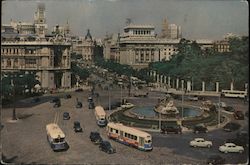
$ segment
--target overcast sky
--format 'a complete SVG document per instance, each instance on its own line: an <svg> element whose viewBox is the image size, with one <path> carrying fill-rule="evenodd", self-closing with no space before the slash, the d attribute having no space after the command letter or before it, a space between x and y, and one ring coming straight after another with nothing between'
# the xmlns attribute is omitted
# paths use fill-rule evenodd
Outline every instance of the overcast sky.
<svg viewBox="0 0 250 165"><path fill-rule="evenodd" d="M45 5L46 19L50 31L55 24L64 25L68 19L73 34L84 36L88 28L89 28L93 37L98 38L104 37L107 32L108 34L122 32L123 28L126 24L126 18L131 18L134 24L147 24L154 25L156 29L156 33L160 33L163 19L167 17L169 23L173 23L181 26L183 37L190 39L222 39L223 35L230 32L241 35L248 35L248 19L249 15L247 2L240 0L42 0L38 1L34 0L7 0L2 7L2 23L9 23L11 19L19 21L33 22L34 15L38 2L43 2Z"/></svg>

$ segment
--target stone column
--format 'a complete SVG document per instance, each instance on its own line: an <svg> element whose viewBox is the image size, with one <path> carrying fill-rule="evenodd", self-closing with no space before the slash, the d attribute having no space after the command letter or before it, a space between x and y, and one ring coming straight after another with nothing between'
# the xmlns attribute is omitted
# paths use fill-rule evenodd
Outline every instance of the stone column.
<svg viewBox="0 0 250 165"><path fill-rule="evenodd" d="M164 84L167 84L167 76L164 76Z"/></svg>
<svg viewBox="0 0 250 165"><path fill-rule="evenodd" d="M163 81L163 75L160 75L160 82L162 85Z"/></svg>
<svg viewBox="0 0 250 165"><path fill-rule="evenodd" d="M187 84L187 92L190 92L191 90L191 83L188 79Z"/></svg>
<svg viewBox="0 0 250 165"><path fill-rule="evenodd" d="M183 92L184 89L184 80L181 80L181 88Z"/></svg>
<svg viewBox="0 0 250 165"><path fill-rule="evenodd" d="M234 86L232 81L230 85L230 90L233 91L234 90Z"/></svg>
<svg viewBox="0 0 250 165"><path fill-rule="evenodd" d="M205 92L205 83L206 82L202 81L202 92Z"/></svg>
<svg viewBox="0 0 250 165"><path fill-rule="evenodd" d="M179 87L179 79L177 77L176 82L176 89L180 88Z"/></svg>
<svg viewBox="0 0 250 165"><path fill-rule="evenodd" d="M216 82L216 91L218 94L219 90L219 82Z"/></svg>

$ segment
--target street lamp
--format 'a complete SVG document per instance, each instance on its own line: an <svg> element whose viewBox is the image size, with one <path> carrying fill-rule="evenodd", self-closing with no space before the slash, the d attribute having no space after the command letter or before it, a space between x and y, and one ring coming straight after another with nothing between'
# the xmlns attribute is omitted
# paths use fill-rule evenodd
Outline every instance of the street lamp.
<svg viewBox="0 0 250 165"><path fill-rule="evenodd" d="M109 110L111 110L110 95L110 84L108 85L108 89L109 101Z"/></svg>
<svg viewBox="0 0 250 165"><path fill-rule="evenodd" d="M218 129L220 126L220 103L221 105L220 100L220 95L219 93L219 97L218 110Z"/></svg>
<svg viewBox="0 0 250 165"><path fill-rule="evenodd" d="M123 83L122 82L118 82L118 83L121 87L121 106L122 104L122 87Z"/></svg>
<svg viewBox="0 0 250 165"><path fill-rule="evenodd" d="M161 113L159 111L159 130L161 130Z"/></svg>

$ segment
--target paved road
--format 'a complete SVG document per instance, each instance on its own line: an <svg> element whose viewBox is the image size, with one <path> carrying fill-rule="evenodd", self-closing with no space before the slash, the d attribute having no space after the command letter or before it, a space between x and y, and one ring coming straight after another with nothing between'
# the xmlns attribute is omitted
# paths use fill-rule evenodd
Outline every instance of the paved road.
<svg viewBox="0 0 250 165"><path fill-rule="evenodd" d="M223 142L225 137L229 137L234 136L235 132L231 133L227 133L217 130L209 133L202 136L214 142L214 146L210 149L206 149L190 148L187 143L197 135L192 134L174 135L163 135L156 133L152 133L153 137L154 148L152 152L142 152L133 148L128 147L116 142L111 141L112 145L116 148L117 152L115 155L109 155L103 152L99 151L98 147L91 143L89 139L89 135L91 131L96 130L100 132L104 139L108 139L104 128L99 128L96 123L93 111L87 108L87 98L90 91L78 92L80 93L72 92L72 99L61 99L62 106L58 108L54 108L52 103L41 101L43 103L27 107L17 108L17 114L22 116L26 115L27 117L14 122L11 120L12 110L8 108L2 110L2 122L4 126L1 132L2 152L8 158L13 158L14 162L19 163L31 163L33 162L47 164L57 163L62 164L78 164L87 163L98 164L102 163L111 164L178 164L182 163L195 164L203 164L208 155L215 153L220 154L218 151L218 146ZM58 123L66 135L66 139L70 146L69 150L65 152L53 152L47 142L45 128L46 124L53 122L56 114L59 114ZM240 154L221 154L227 158L228 163L238 163L246 161L247 152ZM133 98L135 102L151 104L157 102L157 98L165 95L159 93L151 92L149 100L146 98ZM100 93L100 98L94 101L102 105L108 103L108 92L97 89L96 92ZM84 133L74 133L73 128L73 122L77 120L81 122L81 124L84 129ZM120 89L116 88L111 95L111 99L119 100L120 96ZM247 110L247 105L238 105L238 101L228 100L228 103L237 104L238 108L244 108L244 111ZM62 120L62 114L66 111L70 113L71 120ZM83 108L79 109L75 108L76 98L83 103ZM247 126L247 120L240 123ZM124 96L128 94L124 92ZM27 104L30 102L27 99Z"/></svg>

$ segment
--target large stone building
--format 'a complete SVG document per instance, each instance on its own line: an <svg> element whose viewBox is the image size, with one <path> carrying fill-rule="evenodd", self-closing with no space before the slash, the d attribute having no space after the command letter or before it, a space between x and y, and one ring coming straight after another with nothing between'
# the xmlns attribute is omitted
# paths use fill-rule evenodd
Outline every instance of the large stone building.
<svg viewBox="0 0 250 165"><path fill-rule="evenodd" d="M124 33L115 37L111 39L106 40L104 46L104 57L110 59L114 59L120 63L130 65L135 68L142 68L147 67L150 62L160 61L165 60L169 60L172 55L177 51L176 47L179 42L179 39L160 39L156 37L155 30L154 26L148 25L134 25L130 24L124 28Z"/></svg>
<svg viewBox="0 0 250 165"><path fill-rule="evenodd" d="M82 56L82 61L83 59L84 64L88 65L92 64L93 60L95 44L94 39L93 41L92 37L90 33L90 31L88 28L86 36L84 37L75 37L72 41L72 49L73 53L77 54Z"/></svg>
<svg viewBox="0 0 250 165"><path fill-rule="evenodd" d="M35 72L40 83L42 88L47 89L59 88L61 87L66 88L71 87L71 74L70 70L71 66L70 51L71 44L64 36L56 34L54 35L46 35L46 27L44 15L44 5L39 4L38 9L36 13L35 22L34 26L29 25L22 23L6 25L2 26L1 33L1 68L3 73L8 72L18 72L22 71L27 72Z"/></svg>

